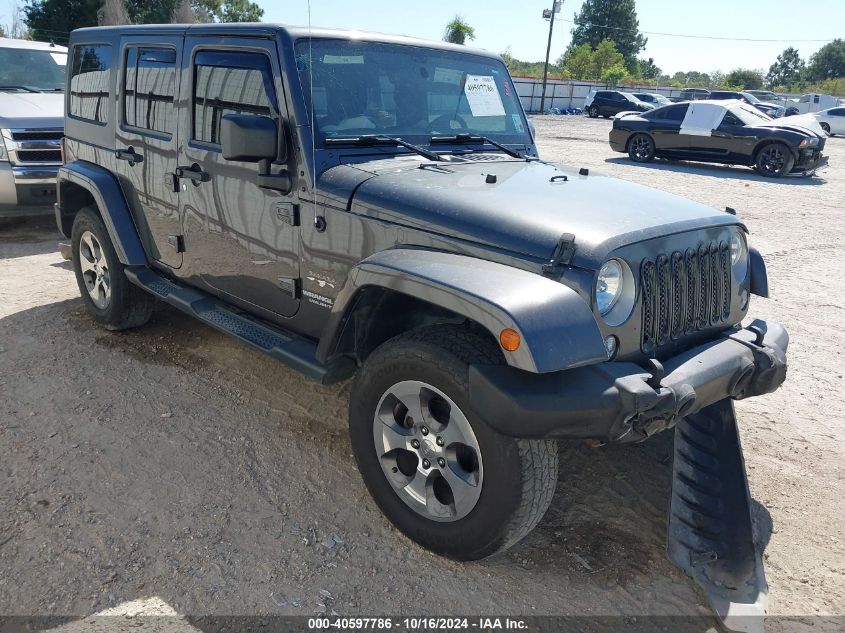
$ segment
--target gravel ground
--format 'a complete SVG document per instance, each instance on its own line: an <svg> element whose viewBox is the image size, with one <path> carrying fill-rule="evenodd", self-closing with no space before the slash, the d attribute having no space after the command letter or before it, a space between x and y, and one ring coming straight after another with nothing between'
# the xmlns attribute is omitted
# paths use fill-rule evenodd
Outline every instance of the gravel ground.
<svg viewBox="0 0 845 633"><path fill-rule="evenodd" d="M497 559L462 565L428 554L391 528L370 499L357 473L346 433L347 384L326 389L167 307L159 305L149 326L120 334L99 329L84 315L70 267L56 252L57 237L49 219L3 222L0 238L0 614L84 617L138 599L156 605L150 612L202 615L406 614L610 615L633 620L644 615L709 615L703 594L664 557L665 522L670 478L670 433L638 446L597 448L561 444L559 490L545 519L525 541ZM832 167L817 177L767 181L747 169L662 162L640 167L607 146L608 121L562 116L535 118L542 156L685 195L718 208L733 206L747 224L769 267L772 299L754 299L751 314L785 323L791 334L789 381L777 393L737 405L760 537L764 544L772 615L803 616L800 622L771 621L769 630L835 630L836 622L809 616L845 614L845 505L841 502L845 450L836 441L843 430L843 329L831 326L843 319L843 201L845 197L845 138L827 141ZM690 631L706 631L713 622L705 618L684 622Z"/></svg>

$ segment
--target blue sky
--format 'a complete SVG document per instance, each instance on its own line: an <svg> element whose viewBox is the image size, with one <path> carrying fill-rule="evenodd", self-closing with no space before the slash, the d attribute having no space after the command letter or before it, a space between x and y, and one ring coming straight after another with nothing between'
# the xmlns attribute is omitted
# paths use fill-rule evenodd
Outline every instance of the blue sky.
<svg viewBox="0 0 845 633"><path fill-rule="evenodd" d="M794 0L638 0L637 7L641 31L741 38L783 40L775 42L756 42L695 39L646 34L649 40L646 51L666 73L681 70L730 70L736 67L767 68L784 48L793 44L805 59L825 43L800 40L828 40L845 36L845 0L815 0L805 3ZM445 25L458 12L476 29L475 46L499 52L509 46L516 57L531 61L544 59L548 25L541 17L542 10L551 6L551 0L337 0L311 0L311 20L314 25L353 28L439 39ZM307 24L307 0L257 0L265 10L264 21L294 24ZM561 54L569 42L572 16L580 8L581 0L564 0L552 43L552 59ZM0 24L10 23L11 7L23 1L0 0Z"/></svg>

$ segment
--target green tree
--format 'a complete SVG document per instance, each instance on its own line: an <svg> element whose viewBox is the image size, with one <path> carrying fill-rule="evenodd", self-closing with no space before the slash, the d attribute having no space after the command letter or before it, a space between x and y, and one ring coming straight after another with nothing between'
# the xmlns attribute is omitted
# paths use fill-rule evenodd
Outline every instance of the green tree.
<svg viewBox="0 0 845 633"><path fill-rule="evenodd" d="M725 82L731 86L738 86L745 90L759 89L763 87L763 78L762 71L749 69L735 69L726 75Z"/></svg>
<svg viewBox="0 0 845 633"><path fill-rule="evenodd" d="M821 47L816 53L811 56L807 70L807 76L810 81L818 81L845 77L845 40L841 39L836 39L831 42Z"/></svg>
<svg viewBox="0 0 845 633"><path fill-rule="evenodd" d="M776 62L770 67L765 79L767 86L784 86L799 81L804 73L805 65L798 52L794 47L788 47L778 56Z"/></svg>
<svg viewBox="0 0 845 633"><path fill-rule="evenodd" d="M66 43L70 31L78 28L98 25L104 0L27 0L27 4L22 7L24 19L34 39L45 40L54 40L59 43ZM217 22L258 21L263 14L263 9L249 0L191 0L191 4L197 14ZM170 23L182 0L124 0L126 10L132 23L138 24L151 23Z"/></svg>
<svg viewBox="0 0 845 633"><path fill-rule="evenodd" d="M96 26L98 22L98 13L102 4L102 0L28 0L27 4L22 7L25 21L34 39L47 41L51 40L63 44L67 43L69 32L77 28Z"/></svg>
<svg viewBox="0 0 845 633"><path fill-rule="evenodd" d="M596 47L592 56L592 77L599 79L603 78L605 70L614 66L620 65L624 66L624 57L617 49L615 43L609 39L604 39Z"/></svg>
<svg viewBox="0 0 845 633"><path fill-rule="evenodd" d="M633 70L637 54L645 47L647 40L638 30L639 25L634 0L585 0L580 10L575 16L575 26L572 31L572 42L575 46L586 43L595 50L603 40L609 39L615 42L617 50L622 54L629 70Z"/></svg>
<svg viewBox="0 0 845 633"><path fill-rule="evenodd" d="M641 77L646 80L656 80L662 73L661 69L657 67L654 61L654 58L640 58L638 61L639 69Z"/></svg>
<svg viewBox="0 0 845 633"><path fill-rule="evenodd" d="M221 5L220 9L217 14L217 17L220 22L260 22L265 10L253 2L246 0L225 0Z"/></svg>
<svg viewBox="0 0 845 633"><path fill-rule="evenodd" d="M601 75L601 79L614 87L618 84L620 80L628 74L628 71L623 64L619 63L604 69Z"/></svg>
<svg viewBox="0 0 845 633"><path fill-rule="evenodd" d="M471 40L475 40L475 29L466 22L460 15L456 15L451 22L448 23L443 34L443 40L450 43L464 45L467 39Z"/></svg>
<svg viewBox="0 0 845 633"><path fill-rule="evenodd" d="M591 78L593 66L593 52L591 48L588 44L583 44L576 46L570 45L565 52L559 59L557 64L571 79L582 80Z"/></svg>

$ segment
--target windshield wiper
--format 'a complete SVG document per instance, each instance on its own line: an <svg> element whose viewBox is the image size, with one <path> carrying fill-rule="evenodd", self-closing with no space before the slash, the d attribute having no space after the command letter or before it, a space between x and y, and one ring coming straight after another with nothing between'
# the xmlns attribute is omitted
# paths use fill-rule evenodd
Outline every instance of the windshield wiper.
<svg viewBox="0 0 845 633"><path fill-rule="evenodd" d="M430 140L430 144L443 143L453 143L457 144L468 143L487 143L499 149L512 157L528 161L533 159L518 151L510 148L488 137L479 135L464 133L449 136L433 136Z"/></svg>
<svg viewBox="0 0 845 633"><path fill-rule="evenodd" d="M437 154L422 147L407 142L399 138L388 136L369 134L350 137L345 137L339 138L335 137L327 138L325 140L326 145L348 145L363 146L392 145L404 147L432 161L440 161L441 157Z"/></svg>
<svg viewBox="0 0 845 633"><path fill-rule="evenodd" d="M28 86L18 85L0 85L0 91L9 90L19 90L32 93L39 93L39 90Z"/></svg>

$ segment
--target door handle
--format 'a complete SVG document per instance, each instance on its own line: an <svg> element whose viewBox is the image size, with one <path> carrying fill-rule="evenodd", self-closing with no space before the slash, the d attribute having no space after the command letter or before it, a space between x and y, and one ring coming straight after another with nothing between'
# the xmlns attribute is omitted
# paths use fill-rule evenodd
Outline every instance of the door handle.
<svg viewBox="0 0 845 633"><path fill-rule="evenodd" d="M196 163L195 163L190 166L177 167L175 174L179 178L184 178L192 180L195 185L198 185L203 182L207 182L211 180L211 177L209 173L202 170L200 166Z"/></svg>
<svg viewBox="0 0 845 633"><path fill-rule="evenodd" d="M143 162L143 156L135 152L134 148L130 147L126 149L120 149L115 151L115 155L118 160L123 160L128 161L132 164Z"/></svg>

